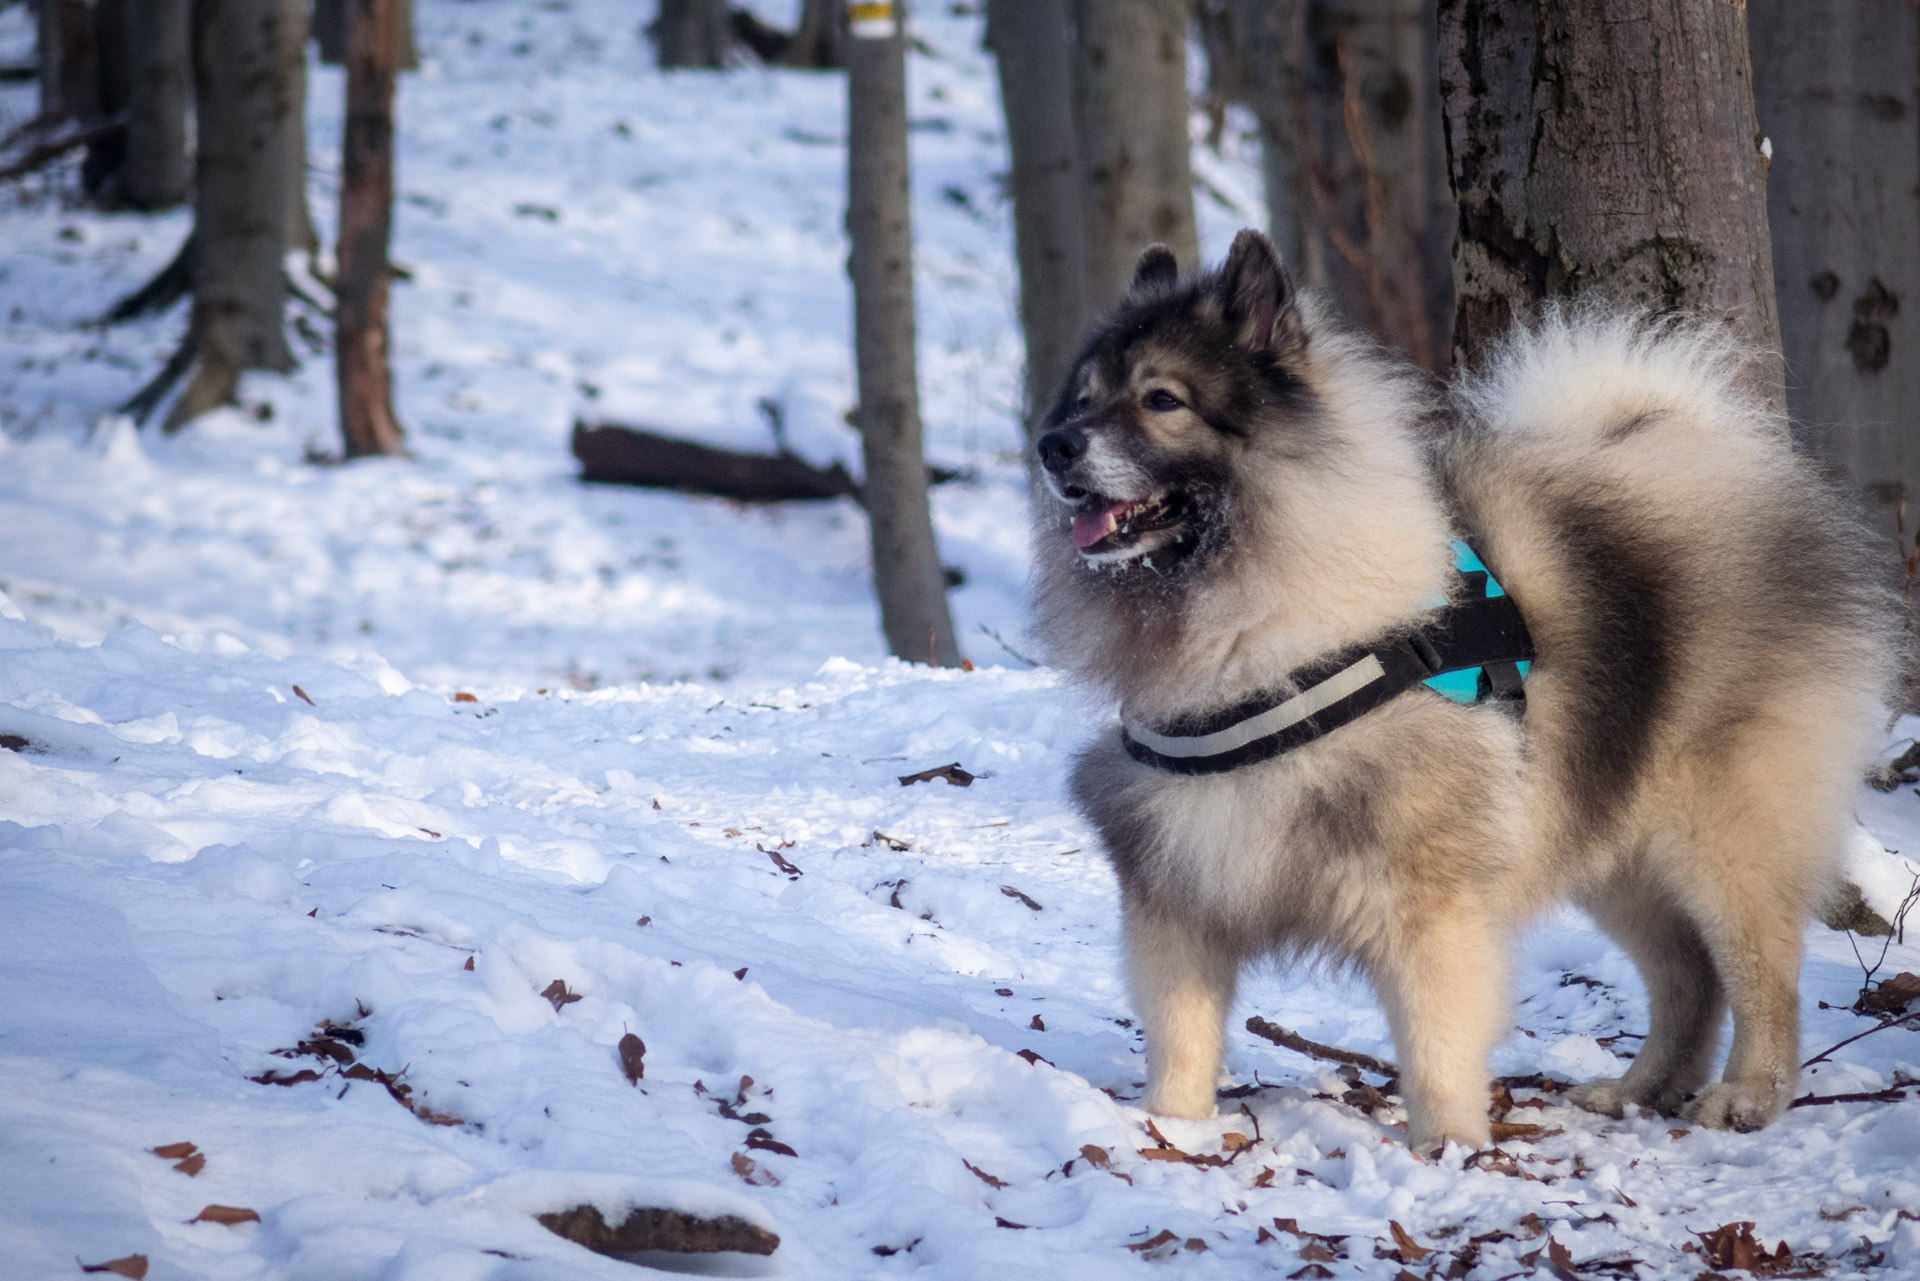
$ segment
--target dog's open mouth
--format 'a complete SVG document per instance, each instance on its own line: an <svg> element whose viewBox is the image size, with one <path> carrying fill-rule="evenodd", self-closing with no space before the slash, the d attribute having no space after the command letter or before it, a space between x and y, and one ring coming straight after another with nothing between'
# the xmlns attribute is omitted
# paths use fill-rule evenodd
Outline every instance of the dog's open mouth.
<svg viewBox="0 0 1920 1281"><path fill-rule="evenodd" d="M1106 557L1113 554L1149 550L1143 543L1161 543L1163 539L1148 539L1150 535L1173 529L1183 522L1186 505L1184 498L1177 493L1165 492L1137 500L1113 501L1099 495L1070 493L1065 496L1082 500L1073 517L1072 532L1075 544L1084 557Z"/></svg>

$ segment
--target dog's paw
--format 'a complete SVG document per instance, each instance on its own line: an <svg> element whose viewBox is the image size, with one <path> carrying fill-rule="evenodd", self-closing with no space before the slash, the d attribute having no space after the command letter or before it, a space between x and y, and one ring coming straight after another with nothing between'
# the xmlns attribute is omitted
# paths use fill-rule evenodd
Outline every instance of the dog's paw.
<svg viewBox="0 0 1920 1281"><path fill-rule="evenodd" d="M1671 1085L1648 1087L1634 1083L1630 1078L1604 1078L1569 1087L1565 1092L1566 1099L1580 1108L1617 1119L1622 1118L1629 1104L1666 1116L1679 1116L1685 1103L1686 1093Z"/></svg>
<svg viewBox="0 0 1920 1281"><path fill-rule="evenodd" d="M1762 1130L1779 1116L1786 1106L1785 1092L1765 1080L1725 1081L1705 1089L1685 1111L1686 1119L1701 1127L1747 1132Z"/></svg>
<svg viewBox="0 0 1920 1281"><path fill-rule="evenodd" d="M1217 1112L1216 1094L1211 1084L1204 1082L1197 1088L1170 1082L1155 1082L1149 1089L1143 1103L1146 1110L1155 1115L1187 1120L1204 1120L1213 1118Z"/></svg>
<svg viewBox="0 0 1920 1281"><path fill-rule="evenodd" d="M1636 1092L1627 1086L1624 1078L1603 1078L1569 1087L1563 1094L1567 1101L1585 1110L1618 1119L1624 1117L1626 1105L1642 1103Z"/></svg>
<svg viewBox="0 0 1920 1281"><path fill-rule="evenodd" d="M1464 1118L1450 1124L1433 1121L1411 1121L1408 1128L1408 1145L1414 1152L1426 1156L1438 1155L1449 1142L1457 1143L1465 1152L1483 1151L1493 1146L1490 1122L1484 1116L1476 1122Z"/></svg>

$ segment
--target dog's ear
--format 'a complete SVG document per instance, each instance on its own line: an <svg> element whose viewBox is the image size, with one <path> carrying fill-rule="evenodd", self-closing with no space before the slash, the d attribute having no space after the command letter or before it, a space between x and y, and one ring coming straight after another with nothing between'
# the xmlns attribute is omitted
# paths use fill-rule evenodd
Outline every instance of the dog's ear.
<svg viewBox="0 0 1920 1281"><path fill-rule="evenodd" d="M1147 247L1138 259L1130 289L1132 294L1159 290L1171 286L1177 281L1178 273L1177 261L1172 251L1164 244L1156 243Z"/></svg>
<svg viewBox="0 0 1920 1281"><path fill-rule="evenodd" d="M1238 345L1253 351L1281 352L1304 344L1304 332L1292 283L1268 237L1254 229L1244 229L1237 234L1219 276L1218 288L1223 315Z"/></svg>

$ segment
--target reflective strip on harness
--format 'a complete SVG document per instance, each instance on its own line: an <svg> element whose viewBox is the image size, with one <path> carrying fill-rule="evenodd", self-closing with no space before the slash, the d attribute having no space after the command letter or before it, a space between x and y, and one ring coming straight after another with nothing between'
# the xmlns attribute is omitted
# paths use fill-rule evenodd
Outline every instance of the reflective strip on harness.
<svg viewBox="0 0 1920 1281"><path fill-rule="evenodd" d="M1263 713L1216 732L1194 737L1173 737L1159 734L1123 717L1123 725L1131 738L1162 756L1177 758L1207 757L1229 752L1291 727L1381 679L1386 671L1377 655L1371 654Z"/></svg>

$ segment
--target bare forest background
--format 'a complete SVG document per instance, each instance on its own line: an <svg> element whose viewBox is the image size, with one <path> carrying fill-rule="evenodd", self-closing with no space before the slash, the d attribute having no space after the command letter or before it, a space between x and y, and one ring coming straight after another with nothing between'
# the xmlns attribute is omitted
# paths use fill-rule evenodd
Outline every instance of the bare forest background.
<svg viewBox="0 0 1920 1281"><path fill-rule="evenodd" d="M1438 378L1474 364L1495 338L1546 300L1594 297L1723 325L1757 353L1756 374L1804 447L1847 481L1909 554L1907 497L1920 491L1920 365L1913 350L1920 212L1920 29L1906 0L1148 0L985 0L986 40L1000 71L1026 359L1024 425L1029 435L1050 408L1085 328L1120 297L1139 251L1157 241L1198 267L1193 148L1218 145L1229 111L1256 120L1271 235L1291 271L1345 319ZM191 205L194 226L167 268L101 318L109 324L186 305L179 349L130 392L123 411L170 432L234 398L242 373L291 369L290 297L332 317L342 458L406 454L388 366L395 83L414 63L409 0L6 0L34 7L38 60L0 73L38 82L40 111L0 144L0 178L67 172L69 200L137 212ZM848 101L847 205L862 476L811 466L793 454L723 451L631 424L580 422L573 440L587 478L693 490L753 501L855 496L868 513L876 592L890 651L918 662L960 663L928 501L917 382L906 78L912 15L886 1L796 0L786 26L720 0L662 0L644 28L661 66L726 71L755 62L844 76ZM347 71L338 226L316 228L306 200L305 71L310 47Z"/></svg>

